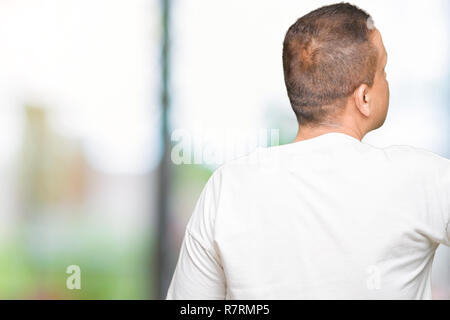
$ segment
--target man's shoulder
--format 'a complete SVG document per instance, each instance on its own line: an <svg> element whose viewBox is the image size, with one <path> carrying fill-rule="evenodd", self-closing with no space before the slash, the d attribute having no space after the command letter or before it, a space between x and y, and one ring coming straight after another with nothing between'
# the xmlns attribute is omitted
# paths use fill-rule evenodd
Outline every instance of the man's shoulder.
<svg viewBox="0 0 450 320"><path fill-rule="evenodd" d="M281 168L284 160L282 148L277 148L278 146L265 148L260 147L246 154L227 161L216 168L212 174L211 179L217 181L238 181L242 182L249 179L253 178L257 175L265 174L270 171L276 168Z"/></svg>
<svg viewBox="0 0 450 320"><path fill-rule="evenodd" d="M390 158L408 159L411 160L415 159L424 161L449 162L450 160L442 156L427 149L421 147L417 147L409 145L391 145L380 149L382 149Z"/></svg>
<svg viewBox="0 0 450 320"><path fill-rule="evenodd" d="M261 156L263 156L262 148L258 148L246 154L227 161L216 168L212 176L221 176L230 174L235 173L241 173L248 172L254 168L258 167L258 166L261 161Z"/></svg>
<svg viewBox="0 0 450 320"><path fill-rule="evenodd" d="M450 160L425 148L408 145L391 145L387 147L381 148L389 161L408 171L414 170L414 173L422 172L426 175L431 173L438 174L449 170L450 166Z"/></svg>

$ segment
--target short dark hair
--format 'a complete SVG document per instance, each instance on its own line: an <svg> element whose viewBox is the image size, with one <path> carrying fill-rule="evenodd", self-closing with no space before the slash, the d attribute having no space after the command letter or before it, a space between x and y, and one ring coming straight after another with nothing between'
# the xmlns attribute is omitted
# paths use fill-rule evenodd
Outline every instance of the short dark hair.
<svg viewBox="0 0 450 320"><path fill-rule="evenodd" d="M300 124L314 125L329 118L344 105L346 98L350 96L358 86L364 83L371 87L373 83L377 65L378 54L376 47L372 44L370 35L373 31L373 21L369 14L357 7L348 3L340 3L319 8L298 19L287 31L283 44L283 61L284 77L288 95L290 102Z"/></svg>

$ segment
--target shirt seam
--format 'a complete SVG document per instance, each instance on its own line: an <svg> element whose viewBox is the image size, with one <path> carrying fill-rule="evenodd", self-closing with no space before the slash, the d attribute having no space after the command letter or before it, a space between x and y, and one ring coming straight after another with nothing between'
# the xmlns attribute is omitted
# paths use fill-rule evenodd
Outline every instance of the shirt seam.
<svg viewBox="0 0 450 320"><path fill-rule="evenodd" d="M213 252L211 252L211 249L210 249L206 246L195 236L194 235L193 231L192 231L188 228L186 228L186 233L196 242L206 251L213 255Z"/></svg>

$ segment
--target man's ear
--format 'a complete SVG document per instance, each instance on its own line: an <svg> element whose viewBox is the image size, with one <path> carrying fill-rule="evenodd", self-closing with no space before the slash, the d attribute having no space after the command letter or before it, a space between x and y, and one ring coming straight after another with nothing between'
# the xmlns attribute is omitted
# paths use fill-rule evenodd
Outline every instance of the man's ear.
<svg viewBox="0 0 450 320"><path fill-rule="evenodd" d="M354 92L353 96L356 106L358 109L364 116L369 117L371 112L370 107L370 102L369 87L365 84L361 84Z"/></svg>

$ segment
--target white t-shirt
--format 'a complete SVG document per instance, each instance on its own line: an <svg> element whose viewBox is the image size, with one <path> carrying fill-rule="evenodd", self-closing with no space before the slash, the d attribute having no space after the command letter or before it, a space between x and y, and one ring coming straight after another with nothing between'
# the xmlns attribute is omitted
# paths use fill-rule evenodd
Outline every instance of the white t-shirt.
<svg viewBox="0 0 450 320"><path fill-rule="evenodd" d="M431 299L431 267L438 244L450 245L450 160L425 150L407 146L375 147L343 133L332 132L307 140L285 145L258 149L252 153L223 165L216 170L205 185L188 224L174 273L166 299Z"/></svg>

